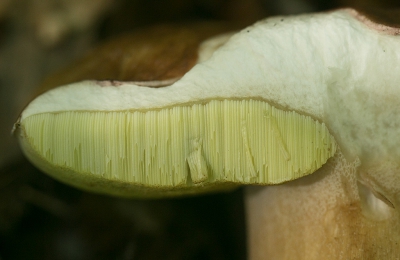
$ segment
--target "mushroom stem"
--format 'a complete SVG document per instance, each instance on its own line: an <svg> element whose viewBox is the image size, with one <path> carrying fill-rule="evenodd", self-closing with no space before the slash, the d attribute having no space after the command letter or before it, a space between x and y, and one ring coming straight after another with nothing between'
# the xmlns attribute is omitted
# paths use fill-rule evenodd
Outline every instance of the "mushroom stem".
<svg viewBox="0 0 400 260"><path fill-rule="evenodd" d="M248 187L246 191L246 200L249 260L264 259L336 259L397 259L400 253L398 245L400 238L399 214L383 195L377 197L376 187L366 184L362 177L363 169L359 169L358 162L349 163L339 151L327 164L311 175L282 185L263 187Z"/></svg>

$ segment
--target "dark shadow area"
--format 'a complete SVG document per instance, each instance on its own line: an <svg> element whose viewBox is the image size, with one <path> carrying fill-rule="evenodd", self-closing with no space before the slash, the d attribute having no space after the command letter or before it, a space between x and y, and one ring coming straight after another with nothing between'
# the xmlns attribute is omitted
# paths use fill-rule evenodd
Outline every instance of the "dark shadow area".
<svg viewBox="0 0 400 260"><path fill-rule="evenodd" d="M2 259L172 259L245 259L245 247L244 210L241 190L226 194L220 194L189 198L161 200L135 200L121 199L88 193L75 189L53 180L37 170L25 158L3 168L0 172L0 252Z"/></svg>

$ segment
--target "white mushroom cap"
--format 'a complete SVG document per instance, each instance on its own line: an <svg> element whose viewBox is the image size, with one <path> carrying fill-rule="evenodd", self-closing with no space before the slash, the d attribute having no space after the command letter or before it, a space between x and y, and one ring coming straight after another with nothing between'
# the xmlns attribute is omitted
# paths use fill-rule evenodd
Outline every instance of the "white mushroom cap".
<svg viewBox="0 0 400 260"><path fill-rule="evenodd" d="M299 114L306 115L326 124L349 160L360 159L363 163L379 155L399 157L398 139L396 130L400 124L400 107L398 82L400 82L400 56L399 37L392 34L379 32L360 21L352 10L339 10L334 12L286 17L269 18L243 30L233 36L207 60L198 64L183 77L170 86L162 88L147 88L127 82L107 83L95 81L85 81L56 88L45 93L33 100L22 113L20 122L33 115L45 113L56 113L66 111L100 111L155 110L170 107L204 103L214 100L223 100L248 99L261 100L286 111L295 111Z"/></svg>

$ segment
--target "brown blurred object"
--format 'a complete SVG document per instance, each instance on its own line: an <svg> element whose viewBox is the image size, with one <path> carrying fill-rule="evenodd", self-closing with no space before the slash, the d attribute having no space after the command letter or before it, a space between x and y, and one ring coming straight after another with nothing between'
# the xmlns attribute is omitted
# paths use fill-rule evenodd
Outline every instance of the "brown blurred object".
<svg viewBox="0 0 400 260"><path fill-rule="evenodd" d="M120 36L99 46L83 57L70 65L45 79L38 92L41 93L52 88L74 82L85 80L105 80L126 81L143 82L148 85L155 81L160 82L166 82L175 81L180 78L196 64L198 57L198 49L203 41L215 35L228 32L237 27L219 23L203 23L205 22L185 26L179 25L161 25L144 28L133 33Z"/></svg>

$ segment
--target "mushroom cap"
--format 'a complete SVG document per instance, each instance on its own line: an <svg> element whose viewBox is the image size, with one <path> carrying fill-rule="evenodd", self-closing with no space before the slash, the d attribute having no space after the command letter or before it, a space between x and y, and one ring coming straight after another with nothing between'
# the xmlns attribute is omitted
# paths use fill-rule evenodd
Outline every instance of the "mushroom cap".
<svg viewBox="0 0 400 260"><path fill-rule="evenodd" d="M398 36L373 30L351 10L347 9L327 13L271 18L259 22L230 37L225 36L206 41L201 49L210 58L204 58L173 84L161 88L145 87L145 83L118 81L83 81L54 88L37 97L26 107L16 125L18 137L25 154L40 168L54 177L79 187L121 196L154 196L187 194L233 188L241 184L277 184L311 174L335 154L336 144L331 132L349 160L360 160L366 163L381 155L398 157L400 152L393 140L397 140L396 129L400 122L396 111L400 111L399 90L395 82L400 82ZM81 152L83 145L93 150L93 154ZM73 124L86 126L74 130Z"/></svg>

